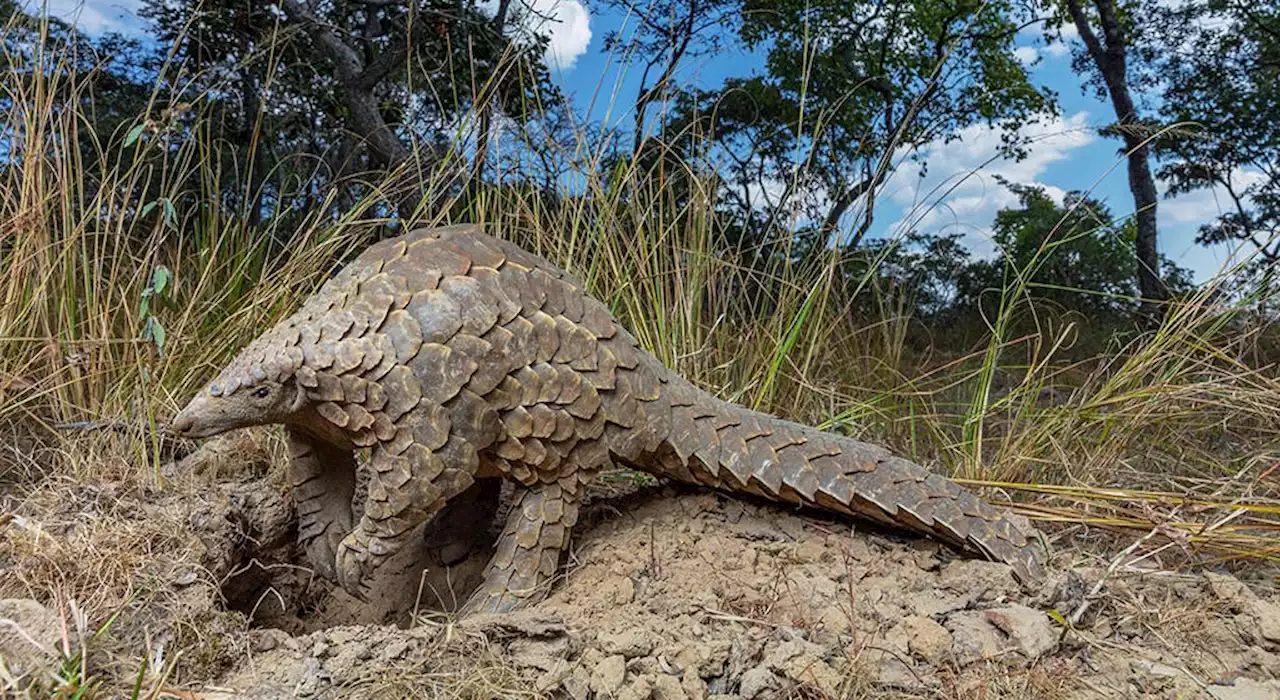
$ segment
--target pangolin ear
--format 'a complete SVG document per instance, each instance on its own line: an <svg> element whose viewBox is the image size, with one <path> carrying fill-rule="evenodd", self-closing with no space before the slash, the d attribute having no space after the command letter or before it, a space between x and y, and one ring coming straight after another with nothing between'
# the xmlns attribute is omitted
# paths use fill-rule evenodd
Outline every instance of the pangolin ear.
<svg viewBox="0 0 1280 700"><path fill-rule="evenodd" d="M286 381L285 387L290 388L292 400L291 410L296 411L300 410L306 406L309 400L307 393L307 389L298 382L296 376Z"/></svg>

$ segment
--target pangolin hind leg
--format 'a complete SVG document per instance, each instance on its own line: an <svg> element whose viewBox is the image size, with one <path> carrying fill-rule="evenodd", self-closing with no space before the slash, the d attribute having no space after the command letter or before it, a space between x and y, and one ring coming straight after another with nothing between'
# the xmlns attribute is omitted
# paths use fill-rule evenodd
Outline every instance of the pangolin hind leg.
<svg viewBox="0 0 1280 700"><path fill-rule="evenodd" d="M490 612L506 612L537 602L545 596L559 563L560 556L568 544L573 524L578 520L579 498L576 474L568 478L574 482L572 492L558 481L520 488L482 583L463 608L463 613Z"/></svg>
<svg viewBox="0 0 1280 700"><path fill-rule="evenodd" d="M432 450L416 442L398 448L395 443L381 443L373 448L370 461L370 477L365 511L358 524L341 543L336 556L337 579L343 588L359 598L367 599L369 579L375 570L404 547L419 527L440 512L449 500L467 491L473 485L477 459L475 450L461 438L453 434L440 450Z"/></svg>
<svg viewBox="0 0 1280 700"><path fill-rule="evenodd" d="M335 556L340 542L352 529L352 503L356 482L356 469L353 452L314 438L300 431L289 429L287 435L290 457L288 473L299 519L298 528L298 540L308 562L318 574L331 580L335 578Z"/></svg>
<svg viewBox="0 0 1280 700"><path fill-rule="evenodd" d="M527 456L537 453L542 455L537 466L522 462L504 462L504 471L522 485L518 490L482 583L463 607L463 613L511 611L537 602L547 594L563 553L569 544L572 528L577 523L580 505L587 486L611 460L605 444L597 438L582 439L567 437L564 441L525 439L523 452Z"/></svg>

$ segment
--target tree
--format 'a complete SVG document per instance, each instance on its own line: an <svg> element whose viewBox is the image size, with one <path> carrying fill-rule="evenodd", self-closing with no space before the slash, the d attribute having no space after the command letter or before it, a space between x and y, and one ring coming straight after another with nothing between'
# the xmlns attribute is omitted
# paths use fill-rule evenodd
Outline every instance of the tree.
<svg viewBox="0 0 1280 700"><path fill-rule="evenodd" d="M143 13L153 21L158 39L179 44L179 58L201 77L194 89L207 101L221 102L239 134L257 133L266 142L243 146L268 158L255 171L275 170L276 164L299 155L325 164L325 172L313 171L301 179L312 192L337 183L348 201L367 179L356 177L363 172L402 173L400 180L386 184L388 197L401 218L409 218L422 200L421 183L462 182L462 174L444 152L459 123L479 104L491 102L507 117L521 123L534 117L539 96L556 92L542 59L545 39L514 41L503 32L503 18L487 16L478 0L417 0L402 3L379 0L282 0L276 5L210 0L147 0ZM429 209L446 193L437 191ZM445 168L452 177L432 176ZM248 184L250 191L260 191L257 182Z"/></svg>
<svg viewBox="0 0 1280 700"><path fill-rule="evenodd" d="M1132 5L1117 5L1116 0L1094 0L1087 5L1083 0L1063 0L1066 12L1078 32L1085 47L1085 55L1076 57L1075 66L1091 74L1093 79L1100 82L1110 100L1117 118L1117 126L1109 132L1118 134L1125 144L1129 185L1134 200L1136 232L1135 242L1136 272L1143 313L1147 318L1156 318L1160 312L1158 302L1168 297L1161 281L1158 248L1157 209L1158 196L1150 165L1149 130L1145 129L1131 94L1131 78L1128 64L1131 35L1135 30L1131 18L1136 8ZM1101 39L1095 29L1095 25L1101 29Z"/></svg>
<svg viewBox="0 0 1280 700"><path fill-rule="evenodd" d="M1022 19L1029 21L1013 2L921 0L870 2L854 0L743 0L741 36L747 47L767 51L767 75L729 80L719 91L695 94L685 107L704 119L734 182L735 196L743 207L764 206L766 227L792 217L811 222L810 234L824 240L835 237L856 248L873 224L876 193L896 160L927 144L954 139L967 126L982 123L1007 127L1007 133L1034 116L1054 110L1053 94L1033 86L1020 62L1013 56L1013 40Z"/></svg>
<svg viewBox="0 0 1280 700"><path fill-rule="evenodd" d="M957 309L984 308L993 313L992 302L999 297L991 290L1025 288L1025 296L1094 318L1119 318L1133 312L1137 280L1132 273L1132 252L1137 232L1134 222L1117 223L1106 205L1080 192L1068 192L1059 205L1044 188L1002 181L1019 199L1019 207L999 210L993 225L992 239L1000 252L994 260L973 262L957 277ZM1160 260L1173 289L1181 293L1189 287L1189 274L1166 259Z"/></svg>
<svg viewBox="0 0 1280 700"><path fill-rule="evenodd" d="M635 18L636 29L628 35L616 30L605 35L603 51L617 53L624 63L644 65L634 104L632 153L639 154L649 134L647 119L650 105L663 100L672 92L673 82L682 61L718 51L732 26L736 9L736 0L651 0L640 5L634 0L604 0L604 5Z"/></svg>
<svg viewBox="0 0 1280 700"><path fill-rule="evenodd" d="M1280 262L1280 104L1276 87L1280 82L1280 8L1273 4L1241 2L1237 0L1188 0L1175 7L1155 8L1155 33L1166 52L1161 76L1164 80L1162 116L1171 123L1191 123L1193 127L1175 132L1157 143L1157 151L1165 161L1157 175L1168 184L1169 196L1213 188L1225 195L1226 212L1200 228L1197 240L1205 245L1240 240L1258 250L1258 267L1269 268ZM1196 50L1211 45L1215 50Z"/></svg>

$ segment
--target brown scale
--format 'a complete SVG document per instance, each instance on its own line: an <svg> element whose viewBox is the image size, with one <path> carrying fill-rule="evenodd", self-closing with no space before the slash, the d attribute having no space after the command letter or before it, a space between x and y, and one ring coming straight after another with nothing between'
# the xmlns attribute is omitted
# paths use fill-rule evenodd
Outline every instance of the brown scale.
<svg viewBox="0 0 1280 700"><path fill-rule="evenodd" d="M468 610L509 610L542 597L570 538L584 489L610 462L620 462L662 477L859 516L937 537L953 545L1010 563L1023 581L1034 581L1042 574L1033 543L1005 514L946 479L876 447L755 412L715 399L664 367L612 318L605 305L585 294L579 281L527 251L468 226L416 231L373 245L303 304L297 313L250 344L183 413L198 423L202 408L266 381L295 382L307 405L286 417L290 449L290 480L298 506L300 542L315 569L359 595L371 573L449 502L481 511L449 515L480 523L497 504L484 480L507 477L520 485L483 583L466 606ZM354 489L354 448L371 447L369 497L357 519L349 508Z"/></svg>

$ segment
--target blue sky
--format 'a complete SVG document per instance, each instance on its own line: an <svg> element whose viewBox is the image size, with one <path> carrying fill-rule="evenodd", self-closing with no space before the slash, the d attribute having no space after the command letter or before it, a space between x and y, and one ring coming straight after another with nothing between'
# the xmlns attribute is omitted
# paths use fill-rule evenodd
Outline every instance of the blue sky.
<svg viewBox="0 0 1280 700"><path fill-rule="evenodd" d="M1078 77L1071 71L1069 48L1061 43L1046 46L1034 29L1018 36L1020 58L1032 65L1032 79L1058 92L1062 110L1060 118L1025 127L1025 132L1036 139L1030 157L1020 162L999 161L980 167L995 154L1000 134L981 128L968 129L960 140L928 150L928 177L920 180L916 165L905 162L891 177L877 207L875 235L890 236L903 231L910 222L927 232L962 232L966 244L978 255L992 252L988 234L997 209L1017 203L1013 195L989 177L997 173L1019 183L1043 185L1056 195L1072 190L1087 190L1107 203L1118 217L1134 212L1118 140L1099 138L1095 129L1115 120L1109 104L1082 93ZM561 85L573 95L582 113L611 122L630 122L626 106L635 98L640 69L629 69L602 49L606 33L626 26L627 17L579 0L524 0L548 20L539 26L551 39L550 57ZM1208 248L1193 243L1198 226L1217 217L1223 204L1212 191L1201 191L1170 200L1162 198L1158 208L1161 252L1192 271L1199 282L1213 276L1230 257L1230 247ZM111 30L137 33L142 26L135 14L139 0L49 0L50 13L74 21L91 35ZM714 88L726 77L747 75L762 68L762 56L734 48L688 63L679 78L682 83ZM935 188L946 189L959 180L964 180L941 202Z"/></svg>

